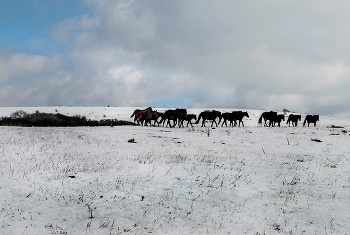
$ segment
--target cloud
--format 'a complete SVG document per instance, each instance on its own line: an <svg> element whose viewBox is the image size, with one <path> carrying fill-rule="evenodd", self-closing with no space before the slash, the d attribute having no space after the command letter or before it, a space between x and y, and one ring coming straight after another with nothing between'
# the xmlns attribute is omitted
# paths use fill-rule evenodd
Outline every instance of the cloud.
<svg viewBox="0 0 350 235"><path fill-rule="evenodd" d="M55 70L60 67L61 63L61 59L57 56L50 58L44 56L38 55L29 56L25 54L19 54L0 53L0 72L1 70L0 82L4 83L8 81L12 76L24 75L28 75L40 73Z"/></svg>
<svg viewBox="0 0 350 235"><path fill-rule="evenodd" d="M93 13L65 20L55 26L52 31L54 39L69 46L60 57L31 57L24 55L10 55L24 58L26 66L18 67L15 62L11 62L13 69L7 69L1 81L7 81L15 76L40 75L27 84L32 88L43 94L40 98L47 104L60 103L74 105L95 105L148 106L152 104L163 104L167 102L195 107L255 108L280 111L285 108L298 112L315 112L330 115L345 115L348 111L348 106L344 105L350 97L348 93L349 81L350 50L347 45L350 38L347 28L350 18L346 10L349 3L343 1L329 2L325 1L297 2L266 1L262 2L236 1L168 1L84 0ZM32 100L40 100L36 95Z"/></svg>

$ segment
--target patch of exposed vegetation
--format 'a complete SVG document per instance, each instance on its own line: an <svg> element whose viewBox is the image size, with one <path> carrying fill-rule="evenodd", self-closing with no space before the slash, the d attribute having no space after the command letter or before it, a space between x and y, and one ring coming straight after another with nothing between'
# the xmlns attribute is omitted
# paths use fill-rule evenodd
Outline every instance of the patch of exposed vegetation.
<svg viewBox="0 0 350 235"><path fill-rule="evenodd" d="M29 114L22 110L14 111L9 117L2 117L0 120L0 126L16 126L33 127L31 126L40 127L65 127L88 126L109 126L132 125L136 125L132 122L122 120L112 119L103 119L99 121L95 120L88 119L84 116L79 115L69 116L58 113L52 114L54 113L42 113L38 111L32 114Z"/></svg>

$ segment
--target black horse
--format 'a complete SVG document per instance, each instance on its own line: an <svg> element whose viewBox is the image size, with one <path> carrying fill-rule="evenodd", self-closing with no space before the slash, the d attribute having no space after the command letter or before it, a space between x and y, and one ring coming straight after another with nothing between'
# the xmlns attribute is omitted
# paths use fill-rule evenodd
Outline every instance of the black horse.
<svg viewBox="0 0 350 235"><path fill-rule="evenodd" d="M185 109L176 109L179 114L178 120L179 124L178 126L181 127L183 127L183 121L186 120L187 116L187 110Z"/></svg>
<svg viewBox="0 0 350 235"><path fill-rule="evenodd" d="M319 115L307 115L305 118L303 125L304 127L307 121L308 125L309 128L309 123L314 123L314 126L316 126L316 122L319 121Z"/></svg>
<svg viewBox="0 0 350 235"><path fill-rule="evenodd" d="M157 112L158 116L159 119L160 117L160 121L158 121L158 119L154 121L154 127L157 122L158 126L159 128L159 126L163 120L164 113L160 112Z"/></svg>
<svg viewBox="0 0 350 235"><path fill-rule="evenodd" d="M262 124L262 119L264 119L264 126L272 126L276 125L274 124L277 120L277 112L271 111L270 112L266 112L262 113L258 121L258 124ZM268 120L269 121L269 125L267 125L266 121Z"/></svg>
<svg viewBox="0 0 350 235"><path fill-rule="evenodd" d="M195 114L187 114L187 116L185 117L181 117L180 120L181 123L178 125L183 126L183 121L187 121L187 126L186 126L187 128L190 123L192 128L193 127L192 122L191 123L192 119L195 119L196 121L197 117Z"/></svg>
<svg viewBox="0 0 350 235"><path fill-rule="evenodd" d="M231 124L234 120L235 124L234 126L238 125L237 124L237 121L239 121L239 128L241 123L242 123L243 128L244 126L243 120L242 122L243 117L248 117L249 119L249 114L247 112L237 111L233 111L232 114L231 118L233 119L230 122L230 127L231 125Z"/></svg>
<svg viewBox="0 0 350 235"><path fill-rule="evenodd" d="M205 127L205 121L207 120L211 120L212 122L211 127L215 121L216 127L220 124L221 120L222 117L221 112L214 110L210 111L209 110L201 112L196 122L197 125L202 117L203 121L202 119L202 127ZM219 122L217 124L216 119L217 118L219 118Z"/></svg>
<svg viewBox="0 0 350 235"><path fill-rule="evenodd" d="M277 115L277 118L275 122L274 121L274 126L277 122L278 123L278 127L280 127L280 124L282 120L285 121L285 117L284 114L279 114L281 115Z"/></svg>
<svg viewBox="0 0 350 235"><path fill-rule="evenodd" d="M230 112L224 112L226 113L222 113L222 116L221 114L223 121L221 127L225 124L227 128L227 120L230 121L230 125L229 125L231 128L232 120L232 113Z"/></svg>
<svg viewBox="0 0 350 235"><path fill-rule="evenodd" d="M295 125L295 128L298 124L298 121L301 121L301 115L290 114L289 116L286 124L289 124L290 127L290 122L292 122L292 126L294 127Z"/></svg>

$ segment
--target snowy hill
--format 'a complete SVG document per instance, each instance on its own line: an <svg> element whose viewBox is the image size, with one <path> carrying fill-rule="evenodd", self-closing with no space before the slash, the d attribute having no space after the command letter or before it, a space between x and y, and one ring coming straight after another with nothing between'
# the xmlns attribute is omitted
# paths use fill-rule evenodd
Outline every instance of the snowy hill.
<svg viewBox="0 0 350 235"><path fill-rule="evenodd" d="M250 117L243 119L245 127L235 127L201 128L198 124L191 128L173 128L136 126L53 128L0 127L0 234L220 234L348 234L350 230L350 144L350 119L321 116L317 126L303 127L288 127L283 121L280 127L269 128L257 124L263 110L246 110ZM0 118L20 109L32 114L36 111L72 115L78 114L96 120L105 118L132 121L131 114L135 108L107 107L56 107L0 108ZM188 113L198 114L204 109L188 109ZM222 112L228 112L234 109L216 109Z"/></svg>

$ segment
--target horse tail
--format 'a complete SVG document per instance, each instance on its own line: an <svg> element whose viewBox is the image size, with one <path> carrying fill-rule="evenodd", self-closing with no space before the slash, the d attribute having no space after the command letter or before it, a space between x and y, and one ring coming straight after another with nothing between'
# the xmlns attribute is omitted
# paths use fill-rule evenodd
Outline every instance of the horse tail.
<svg viewBox="0 0 350 235"><path fill-rule="evenodd" d="M196 122L195 121L195 125L196 123L197 125L202 117L202 113L200 113Z"/></svg>
<svg viewBox="0 0 350 235"><path fill-rule="evenodd" d="M130 118L131 118L135 115L135 111L131 116Z"/></svg>
<svg viewBox="0 0 350 235"><path fill-rule="evenodd" d="M258 122L258 124L262 124L262 122L263 114L262 114L259 119Z"/></svg>

